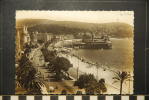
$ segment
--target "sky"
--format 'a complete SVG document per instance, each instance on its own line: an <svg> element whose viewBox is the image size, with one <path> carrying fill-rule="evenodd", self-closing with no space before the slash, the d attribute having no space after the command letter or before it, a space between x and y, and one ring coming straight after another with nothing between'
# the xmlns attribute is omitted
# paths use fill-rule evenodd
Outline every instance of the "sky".
<svg viewBox="0 0 149 100"><path fill-rule="evenodd" d="M134 26L134 12L132 11L47 11L31 10L17 10L16 13L16 19L23 19L27 18L38 19L47 19L59 21L77 21L81 22L96 23L100 23L117 22L123 22L131 25Z"/></svg>

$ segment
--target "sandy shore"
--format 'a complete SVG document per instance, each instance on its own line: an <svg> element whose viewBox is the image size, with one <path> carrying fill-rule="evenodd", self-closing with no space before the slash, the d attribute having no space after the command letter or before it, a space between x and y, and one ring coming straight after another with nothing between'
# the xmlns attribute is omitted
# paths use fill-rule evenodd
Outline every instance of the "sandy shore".
<svg viewBox="0 0 149 100"><path fill-rule="evenodd" d="M59 42L58 42L56 46L55 44L56 49L61 51L61 49L64 49L62 50L68 52L66 53L58 53L58 55L66 58L73 64L73 68L70 68L69 72L70 76L71 76L75 79L77 79L77 69L79 69L79 75L86 73L91 74L93 74L97 80L102 79L100 78L104 78L106 82L107 88L107 92L104 94L119 94L120 92L120 84L119 82L115 83L112 82L114 82L113 77L115 76L115 72L121 71L120 68L116 68L111 66L100 65L82 58L77 56L76 54L72 54L71 50L69 50L69 48L60 48L58 47L65 43L61 42L63 41ZM123 94L133 94L133 81L127 81L127 82L123 84ZM133 75L133 71L129 74Z"/></svg>
<svg viewBox="0 0 149 100"><path fill-rule="evenodd" d="M75 74L77 71L77 67L79 70L79 75L84 74L82 73L93 74L98 81L99 79L103 78L107 81L106 82L108 90L105 94L119 94L119 91L120 83L114 83L113 85L114 80L112 79L114 76L114 71L118 71L118 69L109 69L108 66L103 66L105 65L98 66L95 64L94 64L91 62L82 61L82 59L78 58L79 57L72 55L59 53L61 54L58 55L66 58L70 60L69 61L73 64L73 68L69 70L70 75L76 79L76 74ZM133 82L131 81L129 82L128 82L125 84L123 84L123 93L126 94L132 94L133 92Z"/></svg>

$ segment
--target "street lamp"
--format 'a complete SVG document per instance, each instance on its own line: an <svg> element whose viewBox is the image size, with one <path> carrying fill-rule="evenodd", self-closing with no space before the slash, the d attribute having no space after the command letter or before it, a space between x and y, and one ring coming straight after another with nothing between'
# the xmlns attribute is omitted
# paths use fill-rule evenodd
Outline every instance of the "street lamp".
<svg viewBox="0 0 149 100"><path fill-rule="evenodd" d="M78 59L78 63L77 72L77 81L79 77L79 58L76 59ZM77 54L78 54L78 50L77 49ZM79 56L80 55L78 55L78 56Z"/></svg>

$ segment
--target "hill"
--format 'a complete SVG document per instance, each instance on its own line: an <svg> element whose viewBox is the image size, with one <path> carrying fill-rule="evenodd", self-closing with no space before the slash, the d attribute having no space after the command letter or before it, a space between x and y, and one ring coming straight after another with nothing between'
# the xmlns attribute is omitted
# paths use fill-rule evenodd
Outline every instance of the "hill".
<svg viewBox="0 0 149 100"><path fill-rule="evenodd" d="M31 32L36 31L41 32L45 32L57 34L72 34L76 36L77 35L80 33L84 33L89 32L95 34L105 33L109 34L114 37L121 38L129 37L133 37L133 27L131 25L124 23L115 22L107 23L102 23L98 24L92 23L81 22L65 21L57 21L45 19L23 19L21 20L17 20L16 22L16 26L29 26L28 30Z"/></svg>

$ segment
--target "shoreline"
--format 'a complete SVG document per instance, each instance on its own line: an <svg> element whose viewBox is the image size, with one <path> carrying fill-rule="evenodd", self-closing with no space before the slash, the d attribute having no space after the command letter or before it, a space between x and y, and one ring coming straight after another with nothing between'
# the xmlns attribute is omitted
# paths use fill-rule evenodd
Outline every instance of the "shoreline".
<svg viewBox="0 0 149 100"><path fill-rule="evenodd" d="M97 80L102 79L100 78L104 78L108 87L109 92L108 90L107 93L104 94L111 94L110 90L111 92L114 88L116 92L112 94L119 94L119 83L117 84L113 84L114 71L115 72L119 70L117 69L111 69L106 67L108 66L101 65L103 66L98 67L100 66L96 66L96 64L93 64L91 65L85 62L81 62L83 61L77 57L70 54L65 54L59 53L59 56L67 58L73 65L73 66L72 70L71 68L69 72L70 76L74 77L74 79L76 79L76 75L75 72L77 73L77 67L79 70L79 75L86 73L87 74L93 74ZM126 85L122 84L124 85L123 88L123 93L126 94L131 94L133 93L133 82L130 82L126 84L128 85L129 84L131 86L126 86ZM130 89L131 87L132 89Z"/></svg>
<svg viewBox="0 0 149 100"><path fill-rule="evenodd" d="M73 65L73 68L70 68L69 72L70 76L74 77L75 80L77 76L77 67L79 70L79 75L86 73L89 74L93 74L97 80L102 79L100 78L104 78L106 82L108 91L104 94L119 94L120 89L120 85L119 81L118 83L115 83L113 85L113 81L114 82L113 77L115 77L115 72L122 71L127 71L126 69L113 67L109 65L104 65L100 63L101 64L97 63L94 63L94 61L89 60L85 58L85 60L83 56L81 58L80 55L75 54L75 51L73 54L72 48L63 47L65 48L59 47L63 44L62 41L60 42L58 42L56 46L55 44L55 49L57 49L58 53L59 56L67 58ZM133 92L133 81L128 81L130 82L126 82L126 84L123 84L123 94L132 94ZM130 73L132 77L133 75L133 70L130 70ZM125 39L115 39L118 40L123 40ZM126 40L130 40L126 38L125 40Z"/></svg>

